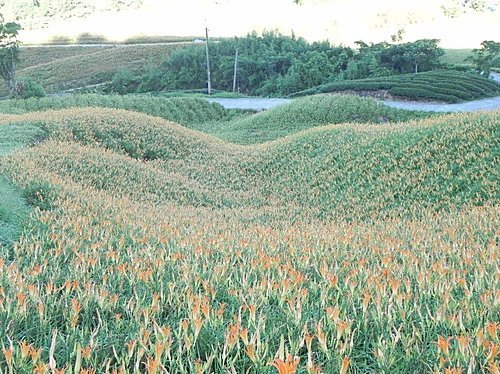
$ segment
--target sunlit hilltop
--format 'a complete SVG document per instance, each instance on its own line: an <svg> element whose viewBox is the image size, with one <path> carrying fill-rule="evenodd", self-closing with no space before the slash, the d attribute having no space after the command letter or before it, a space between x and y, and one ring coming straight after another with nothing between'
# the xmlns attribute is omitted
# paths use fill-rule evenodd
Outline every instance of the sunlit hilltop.
<svg viewBox="0 0 500 374"><path fill-rule="evenodd" d="M32 0L15 0L5 5L4 12L7 17L18 16L25 29L22 36L26 42L42 42L61 35L74 36L84 32L97 33L118 41L136 35L203 35L206 20L212 35L221 36L243 35L252 30L276 29L286 34L294 33L309 40L329 40L336 44L352 45L356 40L377 42L387 40L399 30L404 29L403 40L413 40L421 38L441 38L441 46L448 48L458 48L477 47L484 39L500 39L500 11L491 0L482 11L464 9L454 0L408 2L395 0L366 1L358 0L304 0L300 6L289 0L216 0L177 0L107 1L85 0L73 5L67 0L42 0L40 6L34 9Z"/></svg>

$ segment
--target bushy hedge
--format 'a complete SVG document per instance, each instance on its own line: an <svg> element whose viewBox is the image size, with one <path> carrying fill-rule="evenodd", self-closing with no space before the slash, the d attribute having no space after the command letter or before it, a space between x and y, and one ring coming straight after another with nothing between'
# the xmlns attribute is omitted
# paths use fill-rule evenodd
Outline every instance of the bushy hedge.
<svg viewBox="0 0 500 374"><path fill-rule="evenodd" d="M465 72L440 70L415 74L411 74L356 80L335 81L290 95L291 97L295 97L321 93L325 93L343 91L367 91L388 90L393 95L416 99L426 99L439 100L452 103L462 101L466 101L484 97L500 95L500 84L477 75Z"/></svg>
<svg viewBox="0 0 500 374"><path fill-rule="evenodd" d="M401 96L413 99L421 99L421 98L438 100L447 102L451 103L455 103L460 100L455 96L436 93L424 89L416 88L411 88L395 87L390 90L390 94L397 96Z"/></svg>

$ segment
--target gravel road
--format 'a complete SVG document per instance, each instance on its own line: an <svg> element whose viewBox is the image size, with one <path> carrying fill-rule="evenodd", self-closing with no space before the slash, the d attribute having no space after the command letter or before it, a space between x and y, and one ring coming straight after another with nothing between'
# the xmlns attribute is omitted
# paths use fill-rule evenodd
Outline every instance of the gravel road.
<svg viewBox="0 0 500 374"><path fill-rule="evenodd" d="M386 105L397 108L412 110L443 112L471 112L485 110L500 110L500 96L489 98L454 104L431 103L408 101L396 101L388 100L382 102ZM243 98L212 98L207 101L218 103L228 109L240 109L261 110L270 109L285 104L290 103L293 99ZM500 73L493 73L492 78L500 82Z"/></svg>
<svg viewBox="0 0 500 374"><path fill-rule="evenodd" d="M393 101L387 100L382 102L386 105L393 107L411 110L431 111L440 112L470 112L484 110L493 110L500 109L500 96L497 97L477 100L468 102L453 104L443 104L407 101ZM212 98L207 101L218 103L228 109L240 109L261 110L270 109L285 104L290 103L293 99L279 99L257 98ZM492 73L490 77L500 83L500 73Z"/></svg>
<svg viewBox="0 0 500 374"><path fill-rule="evenodd" d="M496 96L498 97L484 99L461 103L451 104L440 104L416 102L398 101L384 101L384 104L392 107L410 110L430 111L439 112L471 112L485 110L496 110L500 109L500 96Z"/></svg>
<svg viewBox="0 0 500 374"><path fill-rule="evenodd" d="M263 98L211 98L206 100L210 102L215 102L221 104L224 108L229 109L241 109L258 110L271 109L278 106L289 103L293 100L291 99L285 99Z"/></svg>

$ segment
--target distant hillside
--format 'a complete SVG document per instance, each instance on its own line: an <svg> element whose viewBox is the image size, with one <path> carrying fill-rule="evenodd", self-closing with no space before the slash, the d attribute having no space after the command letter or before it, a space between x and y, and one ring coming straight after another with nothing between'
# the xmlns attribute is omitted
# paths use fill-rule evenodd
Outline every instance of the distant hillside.
<svg viewBox="0 0 500 374"><path fill-rule="evenodd" d="M20 78L25 77L35 80L43 86L47 93L57 93L65 90L78 88L110 81L113 75L119 70L127 69L133 72L138 72L150 65L157 66L168 57L171 52L176 48L182 47L182 44L152 44L150 45L110 46L102 47L86 47L82 46L22 48L20 68L17 73ZM8 95L3 81L0 81L0 96Z"/></svg>
<svg viewBox="0 0 500 374"><path fill-rule="evenodd" d="M4 6L3 12L7 15L13 15L22 20L23 27L26 29L33 29L44 28L48 26L50 22L55 17L59 20L63 20L77 18L82 18L90 15L96 12L103 12L107 11L116 12L127 10L140 8L143 4L145 0L102 0L98 1L90 0L60 0L40 1L39 6L33 6L33 0L19 0L17 1L8 1Z"/></svg>

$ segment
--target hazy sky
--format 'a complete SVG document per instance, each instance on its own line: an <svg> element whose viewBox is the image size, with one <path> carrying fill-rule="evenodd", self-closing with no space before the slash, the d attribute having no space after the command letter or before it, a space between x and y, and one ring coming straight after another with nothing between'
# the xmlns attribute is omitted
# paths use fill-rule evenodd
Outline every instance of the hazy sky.
<svg viewBox="0 0 500 374"><path fill-rule="evenodd" d="M46 38L52 35L76 34L86 31L103 34L115 39L121 39L138 34L185 35L201 35L204 30L205 18L212 35L217 36L243 35L252 30L277 29L288 35L292 30L298 35L310 40L321 40L328 39L335 43L349 45L358 40L377 42L387 40L400 28L405 28L404 40L409 41L424 37L442 39L442 47L476 47L483 39L500 40L500 11L477 13L472 11L454 18L445 17L441 8L444 2L454 0L421 0L417 1L395 0L303 0L303 5L297 6L290 0L143 0L142 8L115 14L97 12L85 19L62 22L52 19L50 28L44 31L29 32L25 30L24 37L32 40ZM91 2L96 0L85 0Z"/></svg>

